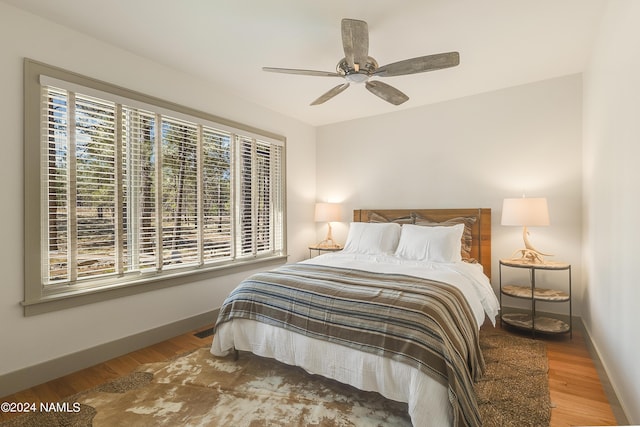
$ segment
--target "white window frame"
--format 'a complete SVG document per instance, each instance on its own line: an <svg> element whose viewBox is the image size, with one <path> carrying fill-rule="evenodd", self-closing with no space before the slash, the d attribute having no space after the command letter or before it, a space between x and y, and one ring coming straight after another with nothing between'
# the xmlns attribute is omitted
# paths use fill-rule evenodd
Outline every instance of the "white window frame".
<svg viewBox="0 0 640 427"><path fill-rule="evenodd" d="M286 154L284 137L169 102L25 58L24 65L24 100L25 256L24 315L32 315L176 285L246 270L278 264L286 261ZM204 126L228 133L232 147L241 141L249 141L253 144L251 162L257 164L257 145L273 147L274 156L261 157L261 162L269 169L251 172L251 192L245 199L250 198L251 209L249 222L265 216L265 212L256 207L264 205L264 193L258 194L256 181L259 177L270 184L267 217L269 242L252 242L250 247L240 241L241 231L242 213L246 214L239 196L239 155L233 147L231 153L231 183L230 190L231 240L230 255L220 259L206 261L202 255L204 244L202 229L198 230L197 262L191 262L188 266L162 265L162 240L159 236L156 243L158 260L156 268L142 271L125 271L118 266L122 266L122 256L116 247L116 271L99 277L76 278L75 273L62 280L51 281L49 274L49 235L47 155L43 155L47 118L43 112L42 95L48 86L66 90L72 98L76 93L115 103L118 114L124 106L154 112L156 116L186 121L198 127L198 150L202 151L202 134ZM197 224L202 224L202 157L198 162ZM255 233L256 224L248 224L249 233ZM115 200L116 209L122 209L122 201ZM71 270L75 253L69 255ZM115 165L115 172L120 171L122 166ZM121 225L114 234L122 233ZM68 252L74 252L70 244ZM162 227L157 234L162 235Z"/></svg>

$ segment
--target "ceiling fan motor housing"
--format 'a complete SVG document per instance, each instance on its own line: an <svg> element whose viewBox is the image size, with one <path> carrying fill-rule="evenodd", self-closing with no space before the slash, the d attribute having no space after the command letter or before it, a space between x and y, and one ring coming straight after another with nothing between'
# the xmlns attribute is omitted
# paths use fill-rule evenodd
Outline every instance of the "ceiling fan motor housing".
<svg viewBox="0 0 640 427"><path fill-rule="evenodd" d="M373 58L369 56L365 64L354 64L354 68L349 68L346 57L339 61L336 67L337 72L345 77L345 79L351 83L361 83L366 82L373 73L378 67L377 61Z"/></svg>

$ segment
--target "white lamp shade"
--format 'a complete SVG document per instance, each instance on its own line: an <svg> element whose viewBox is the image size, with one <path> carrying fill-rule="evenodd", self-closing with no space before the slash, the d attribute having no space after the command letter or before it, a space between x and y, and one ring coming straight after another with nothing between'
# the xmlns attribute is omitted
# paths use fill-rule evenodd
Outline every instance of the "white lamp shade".
<svg viewBox="0 0 640 427"><path fill-rule="evenodd" d="M341 221L341 206L336 203L316 203L315 208L315 222L334 222Z"/></svg>
<svg viewBox="0 0 640 427"><path fill-rule="evenodd" d="M501 224L507 226L546 226L550 224L547 201L547 198L526 198L512 198L504 199L502 213Z"/></svg>

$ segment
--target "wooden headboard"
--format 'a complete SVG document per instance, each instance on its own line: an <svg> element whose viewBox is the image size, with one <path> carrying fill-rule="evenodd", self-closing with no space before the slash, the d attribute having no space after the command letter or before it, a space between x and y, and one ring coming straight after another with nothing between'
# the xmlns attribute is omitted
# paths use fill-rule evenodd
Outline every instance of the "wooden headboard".
<svg viewBox="0 0 640 427"><path fill-rule="evenodd" d="M381 216L391 221L403 218L414 218L418 216L429 219L436 222L441 222L455 218L468 217L475 217L476 219L472 226L472 236L471 257L476 259L483 266L484 274L491 279L491 209L487 208L470 208L468 209L366 209L354 210L353 222L371 222L373 217Z"/></svg>

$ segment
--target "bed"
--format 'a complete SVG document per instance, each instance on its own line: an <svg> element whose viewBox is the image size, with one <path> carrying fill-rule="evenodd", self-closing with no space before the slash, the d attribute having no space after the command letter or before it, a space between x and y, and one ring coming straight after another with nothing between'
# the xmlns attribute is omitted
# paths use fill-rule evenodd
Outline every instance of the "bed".
<svg viewBox="0 0 640 427"><path fill-rule="evenodd" d="M478 330L487 317L494 325L499 305L489 280L491 273L491 209L403 209L398 210L355 210L344 249L254 275L242 282L223 303L216 325L211 351L214 356L225 356L234 351L241 350L277 360L367 391L375 391L390 399L406 403L413 426L481 425L472 383L483 374L484 362L479 346Z"/></svg>

